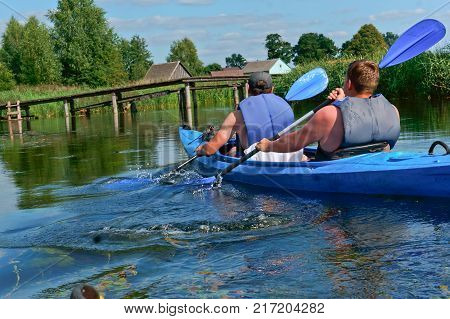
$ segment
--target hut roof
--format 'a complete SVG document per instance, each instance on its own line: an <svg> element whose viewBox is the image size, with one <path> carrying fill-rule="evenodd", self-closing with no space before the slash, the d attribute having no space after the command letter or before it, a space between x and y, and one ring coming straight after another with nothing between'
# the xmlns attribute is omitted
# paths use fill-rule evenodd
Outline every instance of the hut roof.
<svg viewBox="0 0 450 319"><path fill-rule="evenodd" d="M225 68L220 71L211 71L211 77L229 77L244 76L244 71L237 67L232 67L234 68Z"/></svg>
<svg viewBox="0 0 450 319"><path fill-rule="evenodd" d="M154 81L168 81L177 79L176 77L176 73L177 68L181 67L190 78L192 76L188 70L184 66L180 61L171 62L160 64L155 64L151 66L144 78L145 80Z"/></svg>
<svg viewBox="0 0 450 319"><path fill-rule="evenodd" d="M258 72L269 72L270 70L273 66L278 60L279 59L272 59L270 60L262 61L248 62L243 69L243 73L248 74Z"/></svg>

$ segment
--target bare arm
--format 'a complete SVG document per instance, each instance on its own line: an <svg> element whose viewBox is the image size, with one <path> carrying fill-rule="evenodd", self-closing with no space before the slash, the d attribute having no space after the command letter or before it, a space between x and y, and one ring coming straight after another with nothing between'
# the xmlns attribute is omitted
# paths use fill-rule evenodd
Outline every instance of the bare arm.
<svg viewBox="0 0 450 319"><path fill-rule="evenodd" d="M305 126L301 129L292 133L286 134L276 141L271 142L266 139L262 140L257 146L260 151L267 152L275 152L282 153L295 152L315 142L320 142L329 131L329 122L333 120L333 114L329 114L326 106L325 108L317 112ZM329 107L333 108L335 107L331 106Z"/></svg>
<svg viewBox="0 0 450 319"><path fill-rule="evenodd" d="M233 134L236 129L236 122L237 114L238 110L229 114L225 119L220 129L211 141L201 146L197 150L197 154L200 156L210 156L214 154L231 138Z"/></svg>

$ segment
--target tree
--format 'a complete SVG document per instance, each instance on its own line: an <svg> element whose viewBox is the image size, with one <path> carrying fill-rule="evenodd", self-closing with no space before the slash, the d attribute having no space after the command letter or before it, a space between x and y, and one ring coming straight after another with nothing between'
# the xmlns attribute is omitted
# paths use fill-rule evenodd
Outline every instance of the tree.
<svg viewBox="0 0 450 319"><path fill-rule="evenodd" d="M225 62L226 60L226 66L229 67L238 67L242 69L245 65L247 62L245 58L240 54L233 53L230 57L226 57Z"/></svg>
<svg viewBox="0 0 450 319"><path fill-rule="evenodd" d="M120 43L120 49L125 69L128 74L128 79L133 81L141 79L144 77L149 68L153 63L151 54L147 48L147 45L145 39L135 35L130 40L122 39Z"/></svg>
<svg viewBox="0 0 450 319"><path fill-rule="evenodd" d="M2 91L9 90L13 88L15 84L14 77L12 73L4 64L0 62L0 91Z"/></svg>
<svg viewBox="0 0 450 319"><path fill-rule="evenodd" d="M397 34L390 32L386 32L388 33L383 34L383 37L388 47L391 47L394 43L399 37Z"/></svg>
<svg viewBox="0 0 450 319"><path fill-rule="evenodd" d="M213 71L220 71L222 70L222 66L220 64L216 63L214 63L207 65L204 69L204 73L207 74L208 74Z"/></svg>
<svg viewBox="0 0 450 319"><path fill-rule="evenodd" d="M357 57L370 57L387 49L387 45L382 35L373 24L367 24L362 26L359 30L345 46L342 50L342 54Z"/></svg>
<svg viewBox="0 0 450 319"><path fill-rule="evenodd" d="M196 75L200 75L203 71L203 64L198 57L197 50L194 44L191 40L187 38L183 38L182 40L174 41L170 48L170 52L166 59L168 62L181 61L191 74Z"/></svg>
<svg viewBox="0 0 450 319"><path fill-rule="evenodd" d="M62 64L62 71L63 79L69 84L86 84L92 86L110 85L120 83L127 77L122 60L122 55L119 51L118 46L119 38L109 26L103 10L95 5L93 0L58 0L57 9L49 12L48 16L54 26L53 33L56 51Z"/></svg>
<svg viewBox="0 0 450 319"><path fill-rule="evenodd" d="M60 80L61 65L55 53L51 37L49 31L45 25L38 21L37 17L30 17L23 29L22 38L19 44L19 57L20 55L19 73L18 77L20 83L28 84L32 85L48 83L55 83Z"/></svg>
<svg viewBox="0 0 450 319"><path fill-rule="evenodd" d="M295 54L294 63L296 64L324 59L331 59L337 54L338 50L334 43L331 39L327 37L322 34L312 33L306 33L301 35L296 46L294 46L293 50Z"/></svg>
<svg viewBox="0 0 450 319"><path fill-rule="evenodd" d="M292 59L293 55L292 47L290 43L286 41L284 41L280 35L275 33L276 34L271 34L267 35L265 47L267 48L268 52L268 59L278 59L278 58L282 60L286 63L290 63Z"/></svg>
<svg viewBox="0 0 450 319"><path fill-rule="evenodd" d="M5 65L12 73L17 81L20 70L20 62L19 47L22 37L23 27L13 16L9 21L7 25L6 29L2 37L2 47L0 56L1 60Z"/></svg>

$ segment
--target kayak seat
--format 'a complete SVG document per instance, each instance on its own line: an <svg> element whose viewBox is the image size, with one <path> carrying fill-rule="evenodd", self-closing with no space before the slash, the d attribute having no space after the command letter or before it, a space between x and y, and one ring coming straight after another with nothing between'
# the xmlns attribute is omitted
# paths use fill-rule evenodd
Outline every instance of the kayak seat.
<svg viewBox="0 0 450 319"><path fill-rule="evenodd" d="M369 153L375 153L382 152L388 149L389 145L388 142L381 142L379 143L374 143L363 145L339 149L329 154L329 158L316 158L316 152L314 152L310 149L305 149L305 155L312 161L328 161L341 159Z"/></svg>

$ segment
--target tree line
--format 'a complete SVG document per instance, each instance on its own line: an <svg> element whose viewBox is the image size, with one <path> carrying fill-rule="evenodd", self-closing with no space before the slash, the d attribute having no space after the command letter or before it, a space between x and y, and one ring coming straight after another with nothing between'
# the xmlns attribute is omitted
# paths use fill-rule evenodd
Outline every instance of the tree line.
<svg viewBox="0 0 450 319"><path fill-rule="evenodd" d="M153 62L152 55L144 38L135 35L129 40L119 37L109 25L104 10L96 6L93 0L59 0L56 9L49 11L47 16L52 24L51 28L34 17L30 17L23 25L13 17L9 21L2 37L2 44L0 50L0 90L5 90L17 84L33 85L48 84L85 85L93 87L114 85L129 81L141 80ZM322 34L314 33L305 33L300 36L296 45L292 45L278 34L268 34L265 43L269 59L279 58L288 63L300 64L323 59L330 59L343 56L364 56L385 50L394 42L397 36L392 33L381 34L372 24L366 24L351 39L343 44L341 48L337 48L333 40ZM201 75L222 69L221 63L213 63L205 66L199 58L195 44L187 38L172 42L166 61L181 61L193 75ZM247 62L242 54L235 53L225 59L226 67L244 67Z"/></svg>

